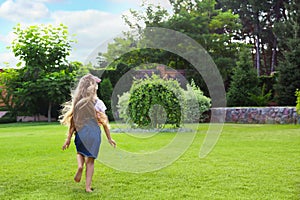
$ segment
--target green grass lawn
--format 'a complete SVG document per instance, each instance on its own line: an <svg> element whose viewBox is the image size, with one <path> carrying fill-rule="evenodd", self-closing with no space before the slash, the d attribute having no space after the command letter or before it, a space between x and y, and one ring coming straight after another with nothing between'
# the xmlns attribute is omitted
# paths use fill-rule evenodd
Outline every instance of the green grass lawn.
<svg viewBox="0 0 300 200"><path fill-rule="evenodd" d="M66 128L55 123L51 124L35 123L0 124L0 199L130 199L227 199L231 200L236 199L281 199L300 199L300 125L255 125L225 124L221 135L213 151L206 157L202 159L198 158L200 148L205 136L205 130L209 128L207 124L200 124L199 131L192 144L188 149L179 159L169 166L157 171L144 173L133 173L117 171L98 162L95 163L95 173L93 179L94 192L90 194L85 193L85 177L81 183L76 183L72 180L77 168L75 147L73 143L67 151L62 151L61 147L65 138ZM136 138L124 134L112 134L119 147L134 152L142 152L144 147L147 151L154 150L168 143L175 135L170 133L160 133L150 138Z"/></svg>

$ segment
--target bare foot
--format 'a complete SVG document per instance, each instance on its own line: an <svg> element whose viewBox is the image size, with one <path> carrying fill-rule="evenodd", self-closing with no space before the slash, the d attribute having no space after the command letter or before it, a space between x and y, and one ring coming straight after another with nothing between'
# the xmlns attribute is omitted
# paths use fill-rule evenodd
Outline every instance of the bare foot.
<svg viewBox="0 0 300 200"><path fill-rule="evenodd" d="M78 168L77 172L74 178L75 183L76 182L80 182L82 175L83 168Z"/></svg>
<svg viewBox="0 0 300 200"><path fill-rule="evenodd" d="M92 193L94 189L92 188L88 188L90 189L86 189L86 192L90 193L91 191Z"/></svg>

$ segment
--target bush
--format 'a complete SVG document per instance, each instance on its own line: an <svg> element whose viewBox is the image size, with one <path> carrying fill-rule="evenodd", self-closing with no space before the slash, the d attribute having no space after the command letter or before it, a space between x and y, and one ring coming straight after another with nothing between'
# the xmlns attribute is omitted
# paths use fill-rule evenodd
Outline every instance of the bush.
<svg viewBox="0 0 300 200"><path fill-rule="evenodd" d="M261 93L259 94L248 94L250 95L249 99L252 101L254 106L267 106L271 99L272 91L268 91L266 94L265 84L264 84L261 90Z"/></svg>
<svg viewBox="0 0 300 200"><path fill-rule="evenodd" d="M298 88L295 93L296 99L297 97L296 104L296 110L299 115L300 115L300 91Z"/></svg>
<svg viewBox="0 0 300 200"><path fill-rule="evenodd" d="M128 109L129 101L130 97L130 93L128 92L123 93L121 96L118 96L118 102L117 107L118 113L120 118L124 120L124 121L129 123L130 121L130 119Z"/></svg>
<svg viewBox="0 0 300 200"><path fill-rule="evenodd" d="M132 87L130 91L130 97L129 101L128 110L130 117L133 123L137 124L138 127L144 127L159 128L166 123L179 127L182 118L181 113L181 108L180 103L182 100L182 90L179 84L176 80L167 80L161 79L159 76L153 75L145 79L135 80Z"/></svg>
<svg viewBox="0 0 300 200"><path fill-rule="evenodd" d="M166 123L172 124L177 127L179 127L181 121L188 122L186 123L203 121L208 117L204 113L209 110L211 103L209 98L203 95L203 92L196 85L194 81L186 86L187 90L180 89L178 81L172 80L163 80L154 75L150 78L142 80L135 80L134 84L130 91L122 94L119 98L117 107L120 118L127 122L136 124L140 127L144 127L161 128Z"/></svg>
<svg viewBox="0 0 300 200"><path fill-rule="evenodd" d="M203 93L198 86L197 87L193 80L192 79L192 83L187 85L187 89L184 93L185 103L185 110L184 114L185 122L201 122L205 121L208 116L204 114L207 110L208 111L211 106L211 99L203 95ZM198 110L200 112L195 112Z"/></svg>

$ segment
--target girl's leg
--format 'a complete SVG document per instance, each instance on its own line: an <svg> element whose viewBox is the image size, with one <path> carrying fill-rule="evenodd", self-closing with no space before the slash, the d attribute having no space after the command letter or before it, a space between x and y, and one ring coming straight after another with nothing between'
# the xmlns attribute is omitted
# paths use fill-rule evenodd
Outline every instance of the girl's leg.
<svg viewBox="0 0 300 200"><path fill-rule="evenodd" d="M84 156L80 155L82 154L77 153L77 157L78 167L76 174L74 178L75 182L80 182L82 175L83 168L84 164Z"/></svg>
<svg viewBox="0 0 300 200"><path fill-rule="evenodd" d="M92 182L92 178L94 171L94 158L92 158L88 157L87 159L86 157L86 192L92 192L91 184Z"/></svg>

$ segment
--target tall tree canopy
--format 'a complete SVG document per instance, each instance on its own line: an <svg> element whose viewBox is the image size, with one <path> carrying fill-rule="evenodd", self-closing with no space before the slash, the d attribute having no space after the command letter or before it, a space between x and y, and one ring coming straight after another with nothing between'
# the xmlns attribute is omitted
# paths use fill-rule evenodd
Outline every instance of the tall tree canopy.
<svg viewBox="0 0 300 200"><path fill-rule="evenodd" d="M258 79L256 74L252 66L251 59L250 60L251 55L249 50L248 49L244 49L240 54L239 59L237 63L237 66L234 68L233 73L232 79L229 90L227 94L227 102L229 106L255 106L252 100L251 101L251 96L253 95L257 96L259 91L258 90Z"/></svg>
<svg viewBox="0 0 300 200"><path fill-rule="evenodd" d="M77 63L69 64L67 58L71 50L71 43L75 41L70 38L67 27L62 24L56 27L51 25L33 25L23 29L19 23L14 29L14 33L17 37L12 43L11 48L16 57L23 61L24 66L16 71L13 76L8 75L11 72L3 73L3 76L7 75L3 84L5 86L9 96L13 96L16 100L13 106L17 107L19 112L21 111L28 114L37 114L41 112L41 105L48 105L48 120L51 121L51 114L52 106L63 103L69 95L71 83L75 78L78 67ZM21 62L17 65L20 66Z"/></svg>
<svg viewBox="0 0 300 200"><path fill-rule="evenodd" d="M276 70L278 54L278 38L274 30L274 24L279 21L286 18L286 4L290 2L290 0L276 0L262 1L258 0L240 1L222 0L218 0L218 6L223 10L231 10L235 13L239 15L241 21L243 26L241 32L238 34L241 39L246 41L253 45L253 61L255 68L256 66L258 76L263 75L268 75Z"/></svg>
<svg viewBox="0 0 300 200"><path fill-rule="evenodd" d="M237 54L239 49L244 44L236 42L236 38L241 26L239 22L239 16L234 14L229 10L223 11L220 9L216 9L216 0L206 0L186 1L180 0L174 1L170 1L173 11L170 15L168 11L160 6L155 6L151 4L145 4L142 11L131 11L131 16L124 16L124 20L136 35L129 34L122 38L116 38L114 43L108 45L108 52L101 55L110 62L118 60L114 65L119 62L123 62L131 66L136 66L142 63L161 63L176 69L195 69L191 64L181 57L170 52L156 49L141 49L130 52L120 58L116 59L115 54L121 55L124 52L128 52L129 47L144 47L140 42L139 33L142 33L144 27L160 27L178 31L185 34L195 40L204 47L214 60L220 71L225 83L229 83L231 70L235 65L236 60L238 56ZM197 83L202 85L204 84L198 82L200 76L198 73L198 78L192 77ZM195 71L191 73L189 74L195 74ZM208 93L204 90L207 95Z"/></svg>
<svg viewBox="0 0 300 200"><path fill-rule="evenodd" d="M224 80L226 92L228 91L232 76L233 68L237 65L238 57L244 47L250 47L252 55L250 59L252 67L256 69L256 73L261 83L258 87L265 85L267 80L275 80L274 75L276 71L279 76L279 84L277 88L278 92L274 92L274 88L268 87L265 92L268 93L272 90L274 94L279 94L277 100L283 104L294 101L293 97L289 100L280 97L279 88L288 88L287 84L294 86L298 77L295 67L297 63L291 60L293 56L286 52L293 52L297 47L298 42L295 38L300 37L294 35L294 42L285 39L291 38L290 33L295 31L295 22L293 28L289 25L292 19L290 15L298 12L298 8L294 6L300 4L295 0L277 0L261 1L257 0L241 1L219 0L196 0L192 1L178 0L169 0L172 7L172 13L161 7L149 4L145 4L141 11L131 10L131 16L124 16L125 21L137 34L128 34L123 38L116 38L114 43L110 44L107 52L103 54L103 58L113 62L113 67L123 62L127 66L133 67L138 66L142 63L160 63L176 69L191 69L194 67L181 57L170 52L154 49L139 49L129 52L131 47L143 47L140 36L144 27L160 27L178 31L187 35L195 40L204 47L215 62ZM197 85L208 95L205 85L197 72L193 71L187 73L187 77L195 79ZM285 70L292 74L294 78L289 80L295 80L292 84L284 77ZM285 59L289 59L290 65L283 64ZM127 53L122 56L117 58L113 55L122 55L122 51ZM287 43L295 43L293 46ZM286 66L293 66L293 69ZM294 96L290 92L290 96Z"/></svg>
<svg viewBox="0 0 300 200"><path fill-rule="evenodd" d="M276 24L276 29L279 39L279 45L282 50L283 57L280 61L278 73L278 82L276 86L277 100L280 105L285 105L292 106L296 104L296 98L294 95L295 91L300 88L300 16L299 12L300 7L299 3L295 0L287 7L288 11L288 16L286 21Z"/></svg>

